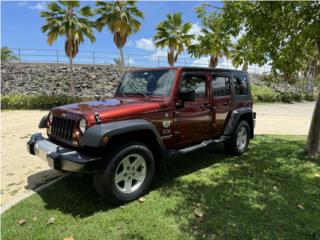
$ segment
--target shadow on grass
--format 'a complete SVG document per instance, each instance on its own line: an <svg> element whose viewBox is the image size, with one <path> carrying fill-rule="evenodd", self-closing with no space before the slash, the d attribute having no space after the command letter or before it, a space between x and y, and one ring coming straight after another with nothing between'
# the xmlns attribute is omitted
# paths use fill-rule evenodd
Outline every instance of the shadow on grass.
<svg viewBox="0 0 320 240"><path fill-rule="evenodd" d="M202 176L185 179L177 179L169 191L160 189L163 196L179 198L178 202L174 209L168 210L167 214L174 217L179 224L180 230L188 237L192 237L196 239L281 239L320 239L320 178L315 176L316 169L320 170L319 161L313 162L306 158L303 153L304 141L289 140L279 137L272 138L261 136L252 143L248 152L237 159L215 155L207 155L201 152L201 158L207 158L212 159L216 157L221 159L217 165L223 165L217 167L213 166L202 172ZM196 217L195 212L202 213L204 217Z"/></svg>
<svg viewBox="0 0 320 240"><path fill-rule="evenodd" d="M166 214L175 218L181 232L190 237L201 239L206 238L239 238L243 239L255 237L260 239L271 238L295 238L303 237L313 239L320 239L320 178L314 177L314 170L320 166L305 158L303 152L305 142L297 140L288 140L283 137L275 137L259 136L251 143L249 151L241 157L236 157L224 155L221 146L215 146L183 156L174 160L172 168L168 175L156 180L152 191L157 190L162 198L177 198L174 209L167 209ZM55 209L73 216L86 217L100 211L107 211L114 208L99 197L94 188L90 176L83 176L73 175L38 193L46 204L46 209ZM197 218L193 213L196 209L203 213L203 217Z"/></svg>

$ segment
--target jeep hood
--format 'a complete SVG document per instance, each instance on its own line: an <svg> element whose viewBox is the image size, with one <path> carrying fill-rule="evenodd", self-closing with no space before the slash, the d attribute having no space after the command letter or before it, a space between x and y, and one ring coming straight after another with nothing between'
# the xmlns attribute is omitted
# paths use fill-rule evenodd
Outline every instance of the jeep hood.
<svg viewBox="0 0 320 240"><path fill-rule="evenodd" d="M119 99L115 98L111 98L113 99L108 99L96 101L89 101L71 104L58 107L52 111L56 113L62 112L66 113L71 112L77 114L86 115L88 122L94 121L94 114L98 112L102 121L106 119L115 118L123 118L127 117L131 115L136 115L144 113L149 112L155 111L161 108L164 103L163 101L153 99L135 98L136 99L128 98Z"/></svg>

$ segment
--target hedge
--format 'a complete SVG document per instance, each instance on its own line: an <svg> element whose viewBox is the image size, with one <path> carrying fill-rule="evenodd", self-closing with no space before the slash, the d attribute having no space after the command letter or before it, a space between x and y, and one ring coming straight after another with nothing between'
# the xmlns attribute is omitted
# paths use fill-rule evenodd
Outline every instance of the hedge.
<svg viewBox="0 0 320 240"><path fill-rule="evenodd" d="M1 96L1 109L50 109L54 107L81 101L87 100L89 99L84 98L65 96L55 96L35 95L13 94L14 95L9 95Z"/></svg>
<svg viewBox="0 0 320 240"><path fill-rule="evenodd" d="M34 95L15 94L9 95L1 96L1 109L50 109L54 107L81 101L89 100L88 98L84 98L65 96L56 96ZM316 100L316 95L307 95L302 92L295 93L291 92L287 93L278 92L274 92L270 87L257 87L256 85L252 85L252 89L253 101L256 102L299 102L304 100L308 101L312 101Z"/></svg>
<svg viewBox="0 0 320 240"><path fill-rule="evenodd" d="M255 85L252 85L251 87L253 99L254 102L283 102L287 103L296 102L300 102L304 100L307 101L315 101L316 99L316 95L312 95L306 94L305 93L301 91L295 92L277 92L273 91L270 87L263 86L265 87L259 87Z"/></svg>

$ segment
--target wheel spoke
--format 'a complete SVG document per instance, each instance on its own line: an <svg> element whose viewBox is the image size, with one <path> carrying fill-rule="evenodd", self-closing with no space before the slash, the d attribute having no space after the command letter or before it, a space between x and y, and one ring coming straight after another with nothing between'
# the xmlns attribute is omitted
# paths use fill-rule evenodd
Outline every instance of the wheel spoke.
<svg viewBox="0 0 320 240"><path fill-rule="evenodd" d="M144 164L144 159L140 157L137 157L133 163L132 162L132 166L135 170L141 166L145 165Z"/></svg>
<svg viewBox="0 0 320 240"><path fill-rule="evenodd" d="M125 192L130 192L131 191L132 183L132 179L129 179L125 180L124 188Z"/></svg>
<svg viewBox="0 0 320 240"><path fill-rule="evenodd" d="M144 171L140 172L139 171L135 171L133 176L133 180L134 179L138 181L139 181L144 180L142 179L146 176L145 175Z"/></svg>
<svg viewBox="0 0 320 240"><path fill-rule="evenodd" d="M123 164L123 168L126 170L131 167L131 163L130 162L129 157L125 157L127 158L123 159L122 164Z"/></svg>
<svg viewBox="0 0 320 240"><path fill-rule="evenodd" d="M124 175L126 171L124 169L123 171L117 174L116 174L115 178L115 182L118 183L125 180L125 176Z"/></svg>

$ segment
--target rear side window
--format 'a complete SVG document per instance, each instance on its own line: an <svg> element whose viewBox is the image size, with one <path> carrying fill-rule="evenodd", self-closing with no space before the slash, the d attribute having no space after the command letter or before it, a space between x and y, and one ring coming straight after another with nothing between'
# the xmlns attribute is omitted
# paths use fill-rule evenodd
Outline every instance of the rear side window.
<svg viewBox="0 0 320 240"><path fill-rule="evenodd" d="M212 88L214 97L225 96L229 95L231 94L230 81L230 77L226 76L212 76Z"/></svg>
<svg viewBox="0 0 320 240"><path fill-rule="evenodd" d="M235 95L248 95L248 80L246 76L247 75L235 75L234 78L234 85Z"/></svg>

